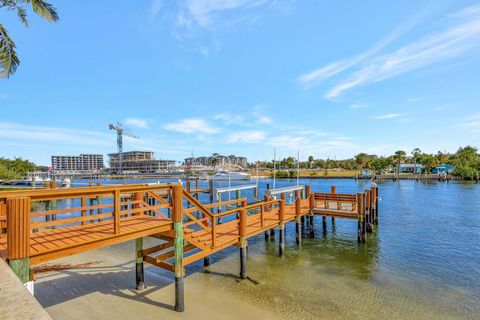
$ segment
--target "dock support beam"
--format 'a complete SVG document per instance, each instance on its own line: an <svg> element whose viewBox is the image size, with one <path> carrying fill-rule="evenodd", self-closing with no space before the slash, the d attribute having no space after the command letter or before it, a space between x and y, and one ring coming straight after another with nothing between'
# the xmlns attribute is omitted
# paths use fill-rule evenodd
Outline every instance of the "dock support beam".
<svg viewBox="0 0 480 320"><path fill-rule="evenodd" d="M240 278L242 279L246 279L247 269L246 270L247 256L247 243L246 239L241 238L240 251Z"/></svg>
<svg viewBox="0 0 480 320"><path fill-rule="evenodd" d="M145 289L144 280L144 269L143 258L140 254L143 249L143 238L137 238L135 244L136 258L135 263L136 261L136 289L137 291L141 291Z"/></svg>
<svg viewBox="0 0 480 320"><path fill-rule="evenodd" d="M358 242L361 243L365 243L366 241L366 232L365 213L364 194L362 193L358 193L357 196L357 203L358 223Z"/></svg>
<svg viewBox="0 0 480 320"><path fill-rule="evenodd" d="M8 262L11 268L18 277L24 284L30 281L30 267L29 263L30 243L30 228L31 206L30 198L26 197L7 199L7 252Z"/></svg>
<svg viewBox="0 0 480 320"><path fill-rule="evenodd" d="M279 235L279 256L283 256L285 252L285 201L283 198L279 203L279 218L280 222Z"/></svg>
<svg viewBox="0 0 480 320"><path fill-rule="evenodd" d="M173 187L173 216L175 235L174 243L175 247L174 261L175 283L175 311L182 312L185 310L184 297L184 274L185 274L183 262L183 251L184 247L183 230L183 196L182 185L179 183Z"/></svg>
<svg viewBox="0 0 480 320"><path fill-rule="evenodd" d="M334 229L336 225L336 222L335 217L332 216L331 218L332 228ZM337 189L336 186L331 186L331 192L332 194L336 194L337 193Z"/></svg>
<svg viewBox="0 0 480 320"><path fill-rule="evenodd" d="M243 207L247 206L245 202L242 202L242 207L239 211L239 230L240 252L240 278L242 279L246 279L246 268L247 248L247 239L246 235L247 221L247 210Z"/></svg>
<svg viewBox="0 0 480 320"><path fill-rule="evenodd" d="M297 217L296 224L296 244L299 246L301 246L302 238L302 229L301 218L299 217Z"/></svg>

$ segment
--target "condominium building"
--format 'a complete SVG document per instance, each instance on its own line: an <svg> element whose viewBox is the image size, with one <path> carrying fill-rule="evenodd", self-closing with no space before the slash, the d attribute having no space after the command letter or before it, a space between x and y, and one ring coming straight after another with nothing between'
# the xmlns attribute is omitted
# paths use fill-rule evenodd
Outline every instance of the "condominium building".
<svg viewBox="0 0 480 320"><path fill-rule="evenodd" d="M164 170L175 167L175 160L156 160L153 152L147 151L130 151L128 152L122 152L122 172L129 172L152 173ZM120 168L119 153L112 153L108 154L110 167L113 172L118 172Z"/></svg>
<svg viewBox="0 0 480 320"><path fill-rule="evenodd" d="M78 156L70 156L52 155L51 160L52 170L55 171L69 172L80 171L98 171L104 168L103 155L99 154L82 154Z"/></svg>
<svg viewBox="0 0 480 320"><path fill-rule="evenodd" d="M247 166L247 158L245 157L232 155L226 156L215 153L211 156L191 157L184 159L185 165L190 166L195 165L199 165L210 166L214 164L218 166L235 165L243 167Z"/></svg>

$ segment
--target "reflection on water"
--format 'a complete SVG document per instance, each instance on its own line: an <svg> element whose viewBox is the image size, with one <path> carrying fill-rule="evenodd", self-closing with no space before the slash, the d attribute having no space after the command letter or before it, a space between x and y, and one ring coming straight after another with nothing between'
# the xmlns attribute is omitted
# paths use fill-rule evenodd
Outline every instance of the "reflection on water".
<svg viewBox="0 0 480 320"><path fill-rule="evenodd" d="M480 185L454 182L446 183L428 183L411 181L379 182L381 202L380 207L380 224L373 234L368 234L367 244L357 245L357 227L355 221L337 219L335 228L328 222L326 233L322 233L322 221L318 216L315 221L316 234L314 238L305 237L300 249L296 247L294 224L287 225L287 247L285 257L278 257L278 237L265 241L263 234L250 239L248 254L248 281L240 281L236 276L239 269L238 248L231 248L213 255L209 272L203 273L202 261L188 267L187 273L201 273L206 293L210 287L220 288L229 294L264 308L275 310L280 318L301 319L357 319L362 318L389 319L469 319L478 318L480 308ZM304 184L311 184L314 191L328 191L332 184L336 185L339 193L356 193L369 187L369 181L340 180L302 180ZM292 185L297 181L277 180L277 187ZM271 181L260 181L260 195ZM151 267L152 272L162 272ZM206 181L201 186L206 187Z"/></svg>

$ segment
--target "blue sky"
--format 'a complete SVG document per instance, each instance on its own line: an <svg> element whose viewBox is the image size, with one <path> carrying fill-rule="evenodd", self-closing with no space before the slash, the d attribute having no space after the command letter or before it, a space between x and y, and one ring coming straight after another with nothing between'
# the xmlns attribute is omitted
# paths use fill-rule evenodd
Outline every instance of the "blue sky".
<svg viewBox="0 0 480 320"><path fill-rule="evenodd" d="M197 156L218 153L246 155L250 161L272 159L274 146L279 157L293 156L300 150L300 157L345 158L363 152L387 155L399 149L411 150L417 146L426 152L455 151L459 146L469 144L480 146L480 5L474 1L354 1L234 0L148 1L119 1L113 6L110 1L52 1L62 19L54 25L30 15L30 30L25 29L11 12L0 12L2 21L16 42L21 62L16 74L7 80L0 80L0 156L19 156L47 165L52 154L108 153L116 151L115 134L108 130L108 123L120 121L140 139L125 138L125 150L153 150L158 158L181 160L193 152Z"/></svg>

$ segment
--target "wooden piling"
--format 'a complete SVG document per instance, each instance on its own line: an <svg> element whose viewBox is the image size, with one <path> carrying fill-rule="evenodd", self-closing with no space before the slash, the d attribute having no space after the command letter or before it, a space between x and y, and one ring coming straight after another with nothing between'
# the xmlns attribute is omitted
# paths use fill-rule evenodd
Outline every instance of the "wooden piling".
<svg viewBox="0 0 480 320"><path fill-rule="evenodd" d="M174 256L175 289L175 311L182 312L185 310L184 297L184 279L183 250L184 245L183 230L183 191L182 184L178 183L172 187L173 197L173 203L174 203L172 215L174 226L175 235L174 242L175 249Z"/></svg>
<svg viewBox="0 0 480 320"><path fill-rule="evenodd" d="M279 218L280 222L279 233L279 256L283 256L285 252L285 200L282 199L279 204Z"/></svg>
<svg viewBox="0 0 480 320"><path fill-rule="evenodd" d="M23 283L30 281L30 266L29 262L30 248L30 231L31 203L30 198L26 197L7 199L6 203L7 207L7 256L10 267Z"/></svg>
<svg viewBox="0 0 480 320"><path fill-rule="evenodd" d="M366 231L370 233L373 231L373 221L371 205L371 190L366 190L365 193L365 206L366 226Z"/></svg>
<svg viewBox="0 0 480 320"><path fill-rule="evenodd" d="M143 237L136 239L135 249L136 275L136 289L137 291L141 291L145 289L144 280L144 268L143 257L141 256L141 252L143 249Z"/></svg>
<svg viewBox="0 0 480 320"><path fill-rule="evenodd" d="M331 186L331 192L332 194L336 194L337 193L337 189L336 186ZM335 228L336 224L336 222L335 217L331 217L331 219L332 227Z"/></svg>
<svg viewBox="0 0 480 320"><path fill-rule="evenodd" d="M240 253L240 278L242 279L246 279L246 266L247 250L246 252L247 244L246 232L247 222L247 212L244 208L246 205L246 203L242 203L242 207L239 212L239 231Z"/></svg>
<svg viewBox="0 0 480 320"><path fill-rule="evenodd" d="M358 242L361 243L366 243L365 221L364 212L365 214L364 208L365 210L364 203L364 194L362 193L358 193L357 196L357 203L358 223Z"/></svg>
<svg viewBox="0 0 480 320"><path fill-rule="evenodd" d="M302 231L301 214L301 196L299 190L295 190L295 205L296 225L296 242L298 246L300 246L302 241Z"/></svg>

